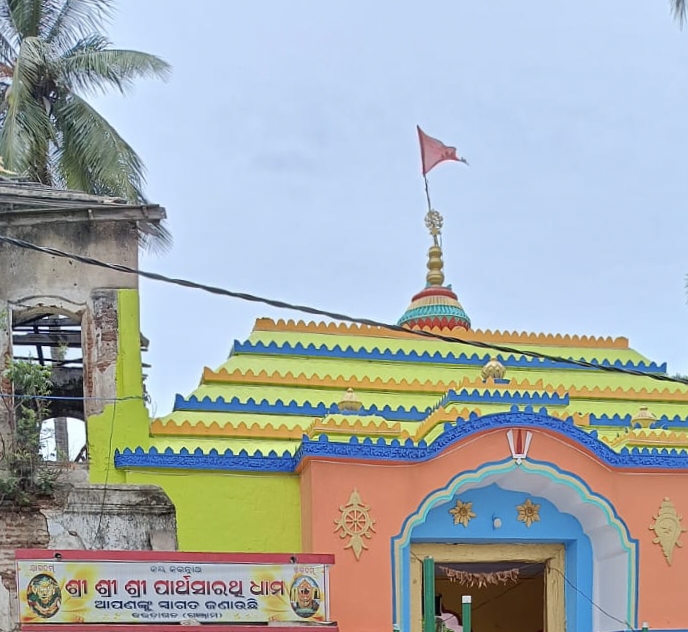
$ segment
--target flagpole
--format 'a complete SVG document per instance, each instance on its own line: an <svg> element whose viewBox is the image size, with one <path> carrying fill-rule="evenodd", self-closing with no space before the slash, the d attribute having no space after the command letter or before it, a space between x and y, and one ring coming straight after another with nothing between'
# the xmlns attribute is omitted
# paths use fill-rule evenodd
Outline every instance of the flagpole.
<svg viewBox="0 0 688 632"><path fill-rule="evenodd" d="M429 191L429 185L428 181L427 176L426 174L423 174L425 188L426 200L427 198L428 211L431 211L432 209L431 201Z"/></svg>

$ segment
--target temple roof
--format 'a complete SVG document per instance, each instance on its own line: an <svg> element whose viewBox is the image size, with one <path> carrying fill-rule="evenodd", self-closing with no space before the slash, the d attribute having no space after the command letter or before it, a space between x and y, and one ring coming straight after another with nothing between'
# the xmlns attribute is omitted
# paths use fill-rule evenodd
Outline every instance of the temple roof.
<svg viewBox="0 0 688 632"><path fill-rule="evenodd" d="M247 341L235 341L227 361L217 369L204 369L199 386L188 396L177 395L173 412L150 423L151 446L156 452L184 450L253 452L294 455L307 439L349 442L352 437L430 444L445 430L445 424L516 410L538 410L553 418L565 420L618 451L633 445L669 446L683 450L688 446L688 386L620 373L614 373L522 355L519 350L585 360L595 364L628 368L650 373L666 374L666 365L653 362L629 347L627 339L463 330L460 342L453 343L375 327L259 319ZM496 353L470 346L471 341L513 347L514 353ZM342 404L346 399L360 401L360 407ZM641 406L649 413L638 418ZM493 370L483 371L490 362Z"/></svg>
<svg viewBox="0 0 688 632"><path fill-rule="evenodd" d="M474 330L455 293L444 282L441 240L442 215L430 210L425 220L434 241L428 252L426 287L415 295L399 322L407 330L358 325L258 319L247 341L235 341L226 362L215 369L204 368L199 386L189 396L176 395L173 413L151 421L149 446L133 446L115 458L117 466L200 467L211 469L261 469L291 472L307 454L352 458L418 460L428 458L448 444L494 424L514 423L514 413L522 425L534 424L567 434L612 463L614 453L640 454L644 450L672 451L688 463L688 385L595 367L610 367L666 376L667 365L653 362L630 347L628 339ZM432 338L419 332L442 334L442 338ZM590 367L565 360L586 361Z"/></svg>

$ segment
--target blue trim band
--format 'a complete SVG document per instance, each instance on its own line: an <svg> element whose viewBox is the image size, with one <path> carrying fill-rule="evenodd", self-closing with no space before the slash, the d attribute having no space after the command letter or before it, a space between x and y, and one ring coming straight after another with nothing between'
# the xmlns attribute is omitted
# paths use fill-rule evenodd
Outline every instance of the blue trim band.
<svg viewBox="0 0 688 632"><path fill-rule="evenodd" d="M388 443L384 438L376 439L352 437L348 443L331 442L325 434L314 441L303 435L300 447L293 456L285 451L281 456L272 451L266 455L259 451L250 455L244 450L236 454L230 450L220 453L214 449L205 454L199 447L192 452L183 449L177 454L170 447L161 453L154 447L145 452L143 448L116 450L114 460L116 468L130 467L278 472L294 472L304 458L312 457L385 463L417 463L430 460L449 447L477 433L500 427L529 427L545 429L567 437L591 452L602 462L614 468L676 470L688 470L688 453L674 449L642 448L634 447L616 452L598 439L596 431L587 432L574 425L572 420L561 420L547 416L546 411L535 413L530 407L523 411L514 410L509 413L500 413L478 417L474 412L468 421L459 420L454 423L445 423L443 432L429 445L422 441L416 444L410 439L402 443L395 439Z"/></svg>
<svg viewBox="0 0 688 632"><path fill-rule="evenodd" d="M388 405L379 408L374 404L355 412L356 416L379 415L390 421L423 421L434 410L441 406L452 403L470 403L551 406L566 406L569 402L568 394L528 392L495 390L472 390L464 389L457 391L451 389L436 406L419 409L414 406L408 409L399 406L395 410ZM193 395L187 398L177 394L175 398L174 411L253 413L318 417L340 413L337 404L327 405L323 403L314 405L307 401L302 404L293 401L286 403L279 399L272 403L265 399L258 402L250 397L244 403L236 396L228 400L221 396L213 400L208 396L201 398Z"/></svg>
<svg viewBox="0 0 688 632"><path fill-rule="evenodd" d="M591 413L589 418L591 426L609 426L630 427L632 425L632 415L619 415L618 413L611 416L605 415L598 416ZM688 428L688 419L676 415L673 417L667 417L665 414L650 425L651 428L660 428L664 429L675 428Z"/></svg>
<svg viewBox="0 0 688 632"><path fill-rule="evenodd" d="M280 345L273 341L266 345L262 342L242 342L235 340L231 354L295 355L294 356L394 362L428 363L454 365L483 366L491 358L490 354L480 355L476 353L469 356L464 353L456 354L451 352L444 354L438 351L433 353L427 351L420 353L413 351L406 352L402 350L392 351L388 349L382 351L377 347L370 349L348 347L343 348L339 345L329 347L312 343L305 345L301 343L292 344L285 342ZM560 369L564 367L568 370L596 370L596 369L531 357L497 354L499 361L507 367L516 368ZM593 358L586 361L598 366L613 366L618 368L633 369L653 373L666 373L667 367L666 363L645 362L619 361L599 360Z"/></svg>

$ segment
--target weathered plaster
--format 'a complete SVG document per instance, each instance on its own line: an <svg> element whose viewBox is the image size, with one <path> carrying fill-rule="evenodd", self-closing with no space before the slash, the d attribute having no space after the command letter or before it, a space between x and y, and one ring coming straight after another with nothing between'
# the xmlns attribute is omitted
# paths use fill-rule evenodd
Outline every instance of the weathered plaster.
<svg viewBox="0 0 688 632"><path fill-rule="evenodd" d="M69 472L61 483L57 502L19 510L9 506L0 506L0 618L0 632L14 631L17 618L16 606L14 551L19 548L152 550L176 550L176 516L175 509L169 498L160 488L150 485L88 485L85 470L77 469Z"/></svg>

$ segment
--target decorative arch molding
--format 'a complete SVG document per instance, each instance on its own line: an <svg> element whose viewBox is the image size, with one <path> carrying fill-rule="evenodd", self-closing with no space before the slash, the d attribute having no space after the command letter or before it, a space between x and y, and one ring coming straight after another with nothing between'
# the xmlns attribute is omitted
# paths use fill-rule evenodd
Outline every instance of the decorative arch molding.
<svg viewBox="0 0 688 632"><path fill-rule="evenodd" d="M638 542L631 537L628 528L609 500L593 491L581 478L550 463L528 460L519 465L510 460L486 464L478 469L461 473L452 479L446 486L431 493L422 501L417 510L406 518L398 535L392 538L391 546L393 574L394 619L402 632L409 632L411 619L410 596L410 548L414 538L414 530L424 524L431 510L451 501L458 494L495 485L505 490L520 492L546 499L560 512L574 517L589 540L592 551L592 560L588 566L593 594L578 593L573 587L580 585L581 564L577 564L578 579L569 575L569 566L567 562L567 619L576 618L570 609L577 606L571 602L586 601L589 610L591 600L599 608L592 608L592 629L608 632L637 624L637 590ZM462 531L458 534L462 542L471 542L470 530ZM524 529L523 542L528 543L530 538L539 537ZM480 543L486 543L484 538L480 538Z"/></svg>

